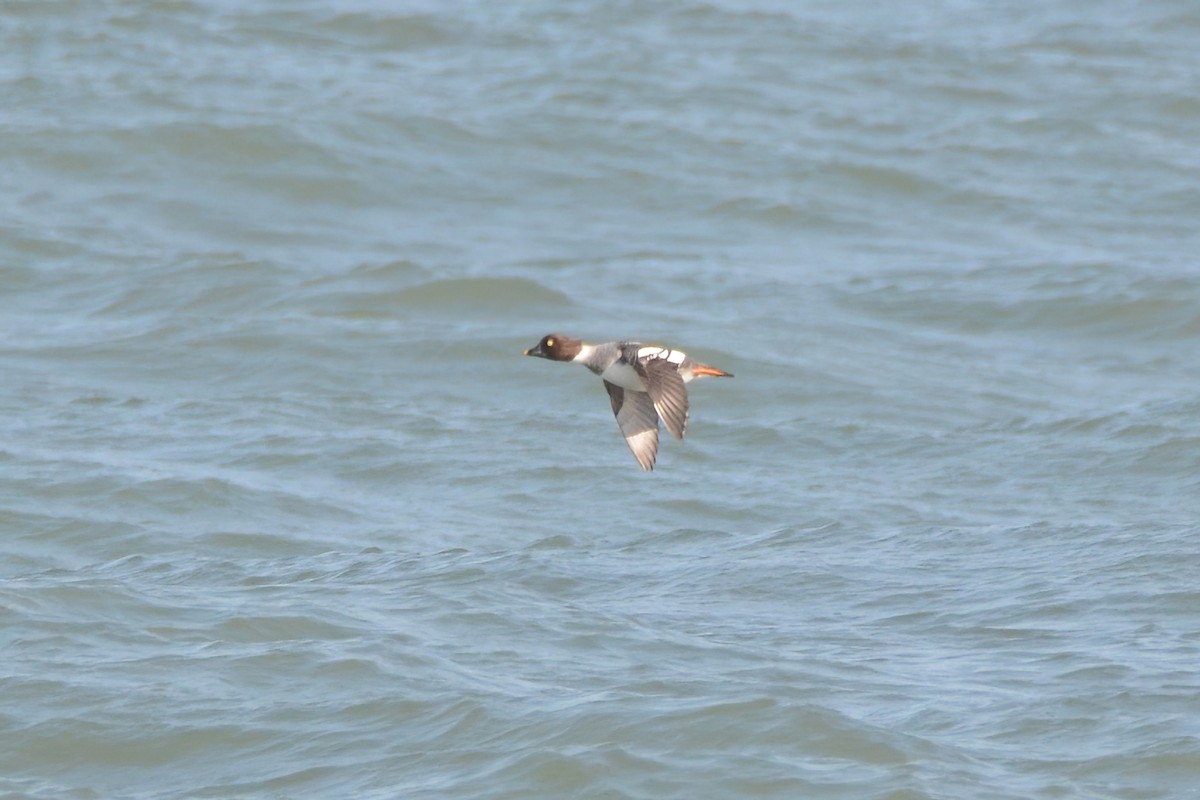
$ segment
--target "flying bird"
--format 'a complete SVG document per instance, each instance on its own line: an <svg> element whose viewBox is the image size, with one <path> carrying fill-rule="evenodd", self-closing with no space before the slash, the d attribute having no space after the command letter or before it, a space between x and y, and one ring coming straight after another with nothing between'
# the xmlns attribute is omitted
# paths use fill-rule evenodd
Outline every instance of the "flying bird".
<svg viewBox="0 0 1200 800"><path fill-rule="evenodd" d="M689 415L689 402L685 384L700 377L735 377L729 373L695 360L682 351L630 341L589 344L565 335L549 333L533 347L524 351L524 355L581 364L602 378L620 429L631 451L643 470L652 470L657 457L659 419L677 440L683 441Z"/></svg>

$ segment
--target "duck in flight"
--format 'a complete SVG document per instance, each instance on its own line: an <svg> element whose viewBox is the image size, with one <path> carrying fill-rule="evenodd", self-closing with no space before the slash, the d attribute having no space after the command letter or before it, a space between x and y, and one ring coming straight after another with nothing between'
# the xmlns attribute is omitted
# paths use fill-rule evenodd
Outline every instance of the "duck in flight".
<svg viewBox="0 0 1200 800"><path fill-rule="evenodd" d="M657 454L659 419L677 440L683 441L689 414L689 405L686 384L700 377L733 377L732 374L695 360L682 351L630 341L589 344L562 334L548 334L533 347L524 351L524 355L581 364L601 377L610 398L612 409L625 440L642 469L648 471L653 469Z"/></svg>

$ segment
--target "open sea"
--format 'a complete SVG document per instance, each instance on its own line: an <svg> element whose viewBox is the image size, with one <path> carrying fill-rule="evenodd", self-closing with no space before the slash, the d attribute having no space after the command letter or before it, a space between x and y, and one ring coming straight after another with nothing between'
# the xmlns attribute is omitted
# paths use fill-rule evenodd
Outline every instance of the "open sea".
<svg viewBox="0 0 1200 800"><path fill-rule="evenodd" d="M1173 800L1200 797L1200 9L1194 0L1064 0L1050 3L725 0L6 0L0 21L0 800L443 799ZM642 473L621 438L601 382L585 370L520 355L548 333L665 343L738 376L692 384L688 441L664 437L656 471Z"/></svg>

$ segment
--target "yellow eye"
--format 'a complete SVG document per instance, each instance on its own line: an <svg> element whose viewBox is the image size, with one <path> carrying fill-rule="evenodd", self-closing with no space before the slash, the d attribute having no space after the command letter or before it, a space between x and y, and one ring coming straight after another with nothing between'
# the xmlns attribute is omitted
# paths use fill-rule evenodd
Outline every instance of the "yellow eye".
<svg viewBox="0 0 1200 800"><path fill-rule="evenodd" d="M553 347L555 344L555 339L551 338L550 338L546 340L546 346L549 347Z"/></svg>

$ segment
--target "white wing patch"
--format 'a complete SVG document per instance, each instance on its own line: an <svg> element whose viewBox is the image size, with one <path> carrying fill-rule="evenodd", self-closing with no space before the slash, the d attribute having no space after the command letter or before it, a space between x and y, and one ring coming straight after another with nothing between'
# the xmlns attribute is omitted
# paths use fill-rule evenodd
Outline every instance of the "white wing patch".
<svg viewBox="0 0 1200 800"><path fill-rule="evenodd" d="M639 349L637 353L638 359L645 359L649 358L664 359L671 363L680 364L687 358L686 353L679 351L656 346L644 346Z"/></svg>

